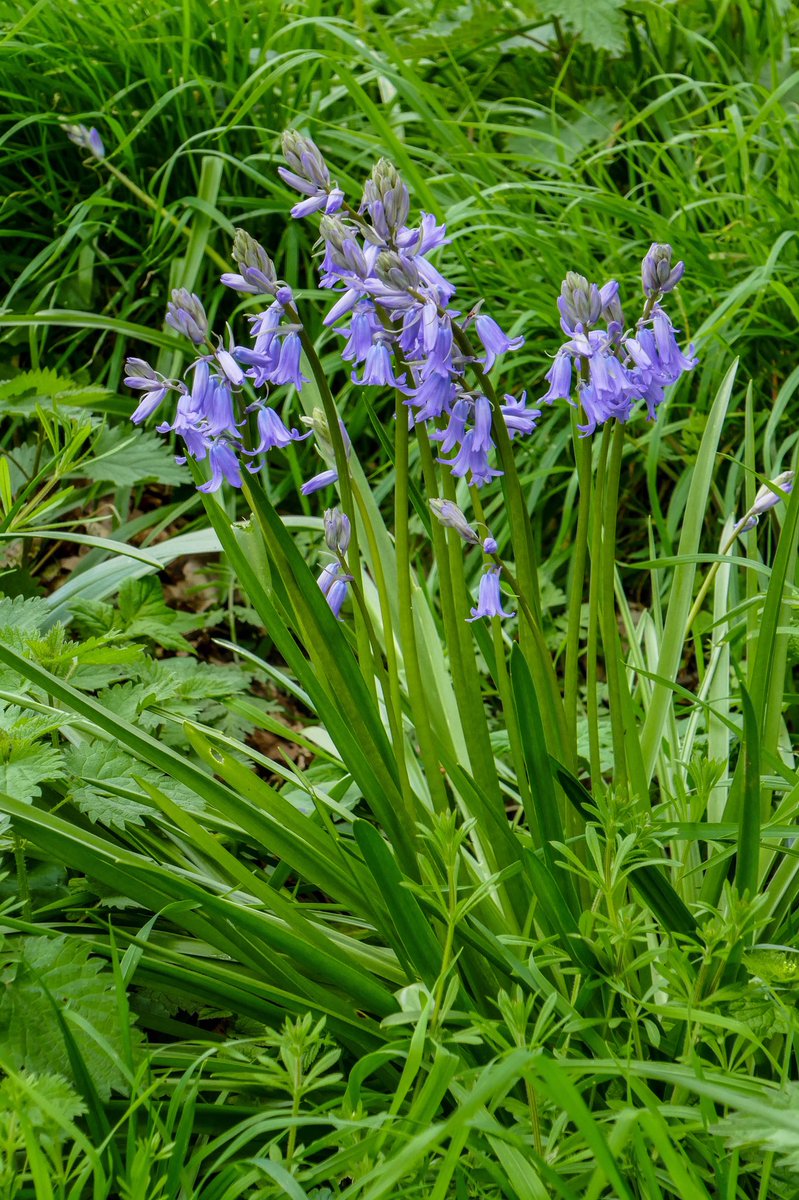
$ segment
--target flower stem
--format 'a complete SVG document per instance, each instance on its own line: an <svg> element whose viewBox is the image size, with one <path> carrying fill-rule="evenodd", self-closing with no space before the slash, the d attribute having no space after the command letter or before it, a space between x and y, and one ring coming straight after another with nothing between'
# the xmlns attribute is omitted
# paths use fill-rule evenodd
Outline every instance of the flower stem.
<svg viewBox="0 0 799 1200"><path fill-rule="evenodd" d="M432 802L436 810L443 811L448 807L446 790L437 754L419 665L414 618L409 538L409 416L401 392L396 392L395 449L395 542L398 578L399 606L399 628L410 706Z"/></svg>
<svg viewBox="0 0 799 1200"><path fill-rule="evenodd" d="M321 398L335 459L342 509L351 520L350 567L354 582L363 592L362 566L359 551L359 537L358 524L354 506L347 451L344 441L338 411L323 367L313 342L299 316L297 309L292 305L285 307L290 319L300 326L300 340ZM368 633L362 620L357 613L355 623L359 662L363 669L370 661L370 649ZM373 672L366 673L366 681L373 696L377 698Z"/></svg>
<svg viewBox="0 0 799 1200"><path fill-rule="evenodd" d="M437 520L430 527L438 573L444 631L453 679L453 686L467 746L470 767L476 782L486 794L499 796L499 786L472 641L465 619L467 614L461 540L454 532L449 536ZM435 496L439 488L432 451L426 426L416 425L416 433L427 496ZM454 482L447 472L443 486L445 495L454 500Z"/></svg>

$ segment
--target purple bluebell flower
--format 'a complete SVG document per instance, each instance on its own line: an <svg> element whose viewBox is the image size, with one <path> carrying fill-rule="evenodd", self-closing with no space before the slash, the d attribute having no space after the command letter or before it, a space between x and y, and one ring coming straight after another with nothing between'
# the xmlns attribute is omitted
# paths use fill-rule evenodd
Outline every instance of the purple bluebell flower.
<svg viewBox="0 0 799 1200"><path fill-rule="evenodd" d="M328 549L335 553L346 554L349 546L351 534L351 525L348 516L337 508L325 510L324 519L325 541Z"/></svg>
<svg viewBox="0 0 799 1200"><path fill-rule="evenodd" d="M344 602L347 596L349 584L352 580L352 575L341 575L341 564L336 561L328 564L324 567L317 580L319 587L334 615L338 619Z"/></svg>
<svg viewBox="0 0 799 1200"><path fill-rule="evenodd" d="M301 342L298 333L291 331L283 337L278 364L271 377L271 382L276 385L291 384L300 392L303 383L309 382L302 374L300 368Z"/></svg>
<svg viewBox="0 0 799 1200"><path fill-rule="evenodd" d="M644 293L649 299L670 292L679 282L685 272L685 264L681 261L672 267L671 262L673 254L672 246L666 244L652 243L642 262L642 280Z"/></svg>
<svg viewBox="0 0 799 1200"><path fill-rule="evenodd" d="M572 358L569 353L561 349L555 357L551 367L545 376L550 385L547 393L540 398L540 402L552 403L556 399L569 399L572 391Z"/></svg>
<svg viewBox="0 0 799 1200"><path fill-rule="evenodd" d="M457 395L457 387L451 378L434 371L428 374L409 397L406 403L418 408L414 415L415 421L422 423L449 413L454 399Z"/></svg>
<svg viewBox="0 0 799 1200"><path fill-rule="evenodd" d="M509 618L515 616L515 612L505 612L502 607L502 601L499 584L499 579L501 571L501 567L492 567L487 569L480 581L477 606L471 609L471 617L467 619L470 623L484 617L496 617Z"/></svg>
<svg viewBox="0 0 799 1200"><path fill-rule="evenodd" d="M334 213L341 208L344 198L343 192L331 183L329 171L320 152L312 140L292 130L287 130L283 135L282 143L283 153L289 168L279 167L278 173L285 183L308 198L293 207L290 214L297 219L322 210L329 214Z"/></svg>
<svg viewBox="0 0 799 1200"><path fill-rule="evenodd" d="M505 404L500 409L511 440L518 434L526 437L535 429L537 420L542 416L540 410L528 408L526 402L527 391L523 391L518 399L509 394L504 395Z"/></svg>
<svg viewBox="0 0 799 1200"><path fill-rule="evenodd" d="M323 594L327 597L331 588L341 571L341 564L337 561L332 561L324 566L317 580L318 585Z"/></svg>
<svg viewBox="0 0 799 1200"><path fill-rule="evenodd" d="M561 317L561 326L567 335L574 333L580 326L585 332L600 320L603 304L599 289L596 284L590 283L585 277L574 272L567 272L557 304Z"/></svg>
<svg viewBox="0 0 799 1200"><path fill-rule="evenodd" d="M757 492L754 503L745 516L738 532L746 532L752 529L758 524L759 518L762 514L778 504L784 497L779 493L790 494L793 490L795 479L795 472L790 469L778 475L770 484L763 485Z"/></svg>
<svg viewBox="0 0 799 1200"><path fill-rule="evenodd" d="M697 359L693 352L693 346L689 346L689 352L687 356L681 351L677 343L673 324L667 314L660 306L656 304L652 314L652 325L656 347L661 369L672 377L669 382L675 382L683 372L691 370L697 363Z"/></svg>
<svg viewBox="0 0 799 1200"><path fill-rule="evenodd" d="M237 229L234 236L232 256L239 267L239 273L226 273L221 276L221 283L241 293L274 295L277 287L277 278L274 265L262 246L257 242L243 229Z"/></svg>
<svg viewBox="0 0 799 1200"><path fill-rule="evenodd" d="M206 339L208 331L208 323L206 314L200 298L184 288L174 289L167 307L166 323L198 345L202 344Z"/></svg>
<svg viewBox="0 0 799 1200"><path fill-rule="evenodd" d="M301 488L302 494L307 496L334 484L338 481L338 473L336 469L327 469L308 480Z"/></svg>
<svg viewBox="0 0 799 1200"><path fill-rule="evenodd" d="M302 434L296 429L289 430L281 418L275 410L265 405L259 405L254 407L257 414L256 420L259 443L252 451L246 452L251 455L264 454L275 448L284 449L294 441L303 440L310 436L310 431Z"/></svg>
<svg viewBox="0 0 799 1200"><path fill-rule="evenodd" d="M429 505L440 524L448 528L454 529L464 541L472 545L479 545L480 539L462 511L454 502L447 499L434 498L429 501Z"/></svg>
<svg viewBox="0 0 799 1200"><path fill-rule="evenodd" d="M405 374L395 377L392 354L386 338L379 338L372 345L367 353L364 366L363 378L358 380L356 372L352 372L352 381L363 385L401 387L405 380Z"/></svg>
<svg viewBox="0 0 799 1200"><path fill-rule="evenodd" d="M216 352L215 357L217 364L229 383L236 387L242 386L245 380L245 374L241 367L234 356L237 348L233 347L229 351L220 346Z"/></svg>
<svg viewBox="0 0 799 1200"><path fill-rule="evenodd" d="M356 306L352 314L349 327L341 332L348 334L348 341L341 353L342 360L358 363L364 362L376 337L383 332L383 328L376 314L373 304L367 300L360 300Z"/></svg>
<svg viewBox="0 0 799 1200"><path fill-rule="evenodd" d="M410 206L408 190L396 169L387 159L380 159L373 169L371 174L365 185L360 212L367 211L375 231L385 245L395 245L397 237L406 227Z"/></svg>
<svg viewBox="0 0 799 1200"><path fill-rule="evenodd" d="M492 369L497 357L507 351L516 349L524 345L524 338L520 336L509 338L494 319L487 315L480 313L475 319L475 325L478 336L485 350L485 356L483 364L484 369L487 373Z"/></svg>
<svg viewBox="0 0 799 1200"><path fill-rule="evenodd" d="M449 453L458 445L462 443L465 436L467 420L470 414L471 408L469 401L461 396L452 406L447 427L442 431L435 431L430 434L431 440L440 441L442 453Z"/></svg>
<svg viewBox="0 0 799 1200"><path fill-rule="evenodd" d="M332 612L336 619L340 619L340 612L347 597L351 576L346 576L335 580L327 593L327 602Z"/></svg>
<svg viewBox="0 0 799 1200"><path fill-rule="evenodd" d="M105 149L101 138L96 128L88 128L81 124L66 124L62 128L71 142L80 148L88 150L98 160L105 157Z"/></svg>
<svg viewBox="0 0 799 1200"><path fill-rule="evenodd" d="M469 476L468 484L480 487L494 478L501 476L502 472L491 467L488 461L488 450L480 446L475 446L475 433L474 429L469 429L465 434L459 450L454 459L449 459L438 458L439 462L449 466L452 475L458 478Z"/></svg>
<svg viewBox="0 0 799 1200"><path fill-rule="evenodd" d="M216 492L225 481L235 488L241 488L242 484L239 461L235 451L227 441L220 439L210 444L208 448L209 459L212 475L210 480L199 486L198 490L207 493Z"/></svg>
<svg viewBox="0 0 799 1200"><path fill-rule="evenodd" d="M482 547L484 554L490 556L495 555L498 551L498 543L494 537L490 535L483 540Z"/></svg>
<svg viewBox="0 0 799 1200"><path fill-rule="evenodd" d="M132 357L126 360L125 366L128 373L124 380L126 386L145 393L131 417L133 424L139 424L152 415L170 390L176 388L176 384L155 370L144 360Z"/></svg>

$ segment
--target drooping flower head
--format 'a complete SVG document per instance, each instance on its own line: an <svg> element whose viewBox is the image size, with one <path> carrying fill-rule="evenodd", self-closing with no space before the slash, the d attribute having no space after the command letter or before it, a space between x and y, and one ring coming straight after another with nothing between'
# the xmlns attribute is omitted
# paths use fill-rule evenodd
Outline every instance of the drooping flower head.
<svg viewBox="0 0 799 1200"><path fill-rule="evenodd" d="M678 283L684 272L683 262L671 267L672 247L654 243L643 262L642 272L647 304L634 330L625 330L618 281L610 280L600 288L579 274L568 272L557 301L562 327L569 338L559 349L546 377L550 387L540 399L548 403L563 398L583 410L586 422L577 426L582 436L589 436L608 420L629 421L637 400L644 400L649 419L654 420L667 388L697 364L692 346L685 353L677 344L675 328L659 301Z"/></svg>
<svg viewBox="0 0 799 1200"><path fill-rule="evenodd" d="M503 610L499 582L501 567L489 567L483 575L480 580L477 606L471 609L471 617L466 620L470 622L486 617L496 617L509 618L515 616L515 612L507 612Z"/></svg>
<svg viewBox="0 0 799 1200"><path fill-rule="evenodd" d="M99 160L105 157L105 149L99 133L95 127L89 128L81 124L67 124L62 127L69 140L82 149L88 150L92 156Z"/></svg>
<svg viewBox="0 0 799 1200"><path fill-rule="evenodd" d="M668 293L678 284L685 271L685 264L681 261L671 267L673 251L669 244L652 243L642 263L642 281L644 293L648 298Z"/></svg>
<svg viewBox="0 0 799 1200"><path fill-rule="evenodd" d="M758 523L761 515L778 504L785 494L790 494L793 490L795 479L795 471L787 470L778 475L770 484L764 484L758 491L753 504L746 514L741 523L739 532L746 532L754 528Z"/></svg>
<svg viewBox="0 0 799 1200"><path fill-rule="evenodd" d="M171 298L167 306L166 321L171 327L188 338L197 345L204 344L208 333L208 320L202 303L199 297L185 288L177 288L172 291Z"/></svg>

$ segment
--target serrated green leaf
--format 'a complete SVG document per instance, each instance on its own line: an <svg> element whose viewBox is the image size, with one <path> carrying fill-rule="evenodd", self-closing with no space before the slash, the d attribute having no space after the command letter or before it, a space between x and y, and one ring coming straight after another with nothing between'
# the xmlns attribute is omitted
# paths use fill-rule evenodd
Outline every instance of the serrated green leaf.
<svg viewBox="0 0 799 1200"><path fill-rule="evenodd" d="M186 472L177 465L166 444L154 434L125 426L106 427L93 446L93 459L82 463L75 473L98 482L109 482L119 486L129 486L148 481L179 485L186 482Z"/></svg>
<svg viewBox="0 0 799 1200"><path fill-rule="evenodd" d="M17 745L5 735L0 738L0 791L26 803L30 803L41 795L40 783L59 779L63 774L62 756L57 749L37 743Z"/></svg>
<svg viewBox="0 0 799 1200"><path fill-rule="evenodd" d="M119 1056L122 1050L122 1036L112 974L104 968L100 960L90 957L86 942L76 937L60 936L56 937L32 936L5 943L6 985L0 998L0 1037L5 1058L13 1067L39 1073L71 1075L63 1036L53 1013L48 991L67 1019L72 1011L95 1030ZM80 1024L70 1024L72 1034L98 1093L107 1101L112 1087L125 1092L125 1080L114 1059L105 1054L96 1041ZM134 1044L141 1040L136 1030L131 1029Z"/></svg>
<svg viewBox="0 0 799 1200"><path fill-rule="evenodd" d="M627 46L625 19L623 13L624 0L545 0L539 5L544 15L559 19L566 30L598 50L605 50L615 54L623 54Z"/></svg>

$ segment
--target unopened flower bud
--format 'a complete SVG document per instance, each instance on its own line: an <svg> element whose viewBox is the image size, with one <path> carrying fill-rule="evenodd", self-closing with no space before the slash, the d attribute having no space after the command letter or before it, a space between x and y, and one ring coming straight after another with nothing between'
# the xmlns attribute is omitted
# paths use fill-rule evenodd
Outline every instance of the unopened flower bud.
<svg viewBox="0 0 799 1200"><path fill-rule="evenodd" d="M762 486L756 495L755 500L745 517L740 532L747 532L756 526L761 515L780 502L783 497L777 492L771 489L778 488L781 492L791 494L794 484L794 470L787 470L776 477L771 484Z"/></svg>
<svg viewBox="0 0 799 1200"><path fill-rule="evenodd" d="M579 324L586 330L597 323L601 317L603 304L597 284L589 283L585 277L574 272L568 272L562 285L561 292L557 302L562 319L564 329L573 332Z"/></svg>
<svg viewBox="0 0 799 1200"><path fill-rule="evenodd" d="M339 508L325 510L324 517L325 541L328 549L335 553L346 554L349 546L351 534L351 527L349 519Z"/></svg>
<svg viewBox="0 0 799 1200"><path fill-rule="evenodd" d="M178 332L182 334L198 345L205 341L208 330L208 323L206 314L202 303L198 297L184 288L173 289L170 302L167 307L166 322Z"/></svg>
<svg viewBox="0 0 799 1200"><path fill-rule="evenodd" d="M486 555L495 555L498 550L498 543L493 537L489 535L483 541L482 547L483 551Z"/></svg>
<svg viewBox="0 0 799 1200"><path fill-rule="evenodd" d="M320 454L327 460L334 461L335 453L330 434L330 430L324 410L320 407L314 407L311 416L301 416L301 421L312 430L316 440L316 444ZM351 450L351 442L343 422L339 421L346 456L349 457Z"/></svg>
<svg viewBox="0 0 799 1200"><path fill-rule="evenodd" d="M619 285L617 281L613 280L605 284L600 290L600 299L602 306L601 317L609 326L614 325L623 328L624 322L623 312L619 298Z"/></svg>
<svg viewBox="0 0 799 1200"><path fill-rule="evenodd" d="M376 273L381 282L397 291L405 292L417 289L419 285L419 277L418 270L411 260L393 251L383 251L378 256L376 263Z"/></svg>
<svg viewBox="0 0 799 1200"><path fill-rule="evenodd" d="M239 228L235 233L232 251L232 257L239 267L243 281L263 294L274 295L277 276L274 264L262 246L243 229Z"/></svg>
<svg viewBox="0 0 799 1200"><path fill-rule="evenodd" d="M429 501L430 507L441 525L453 529L468 543L472 545L480 545L480 538L470 524L461 509L451 500L435 498Z"/></svg>
<svg viewBox="0 0 799 1200"><path fill-rule="evenodd" d="M685 264L681 260L672 268L671 263L673 252L672 247L667 244L653 243L642 262L642 280L644 294L650 298L669 292L675 287L684 274Z"/></svg>
<svg viewBox="0 0 799 1200"><path fill-rule="evenodd" d="M365 184L361 210L368 210L377 231L384 240L393 241L398 231L405 226L410 211L410 202L408 190L393 164L388 159L380 159L373 169L372 174Z"/></svg>
<svg viewBox="0 0 799 1200"><path fill-rule="evenodd" d="M292 172L321 189L326 189L330 182L329 170L320 151L313 141L294 130L288 129L282 134L282 147L284 156Z"/></svg>
<svg viewBox="0 0 799 1200"><path fill-rule="evenodd" d="M80 148L88 150L98 160L105 157L105 149L101 138L96 128L89 128L81 124L68 124L63 126L64 132L71 141Z"/></svg>

